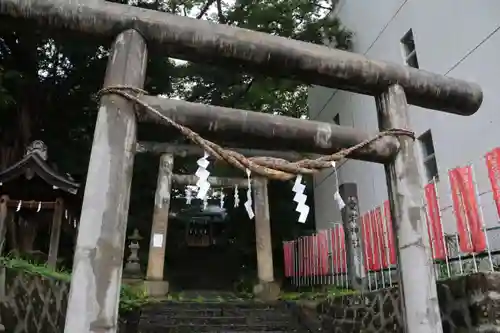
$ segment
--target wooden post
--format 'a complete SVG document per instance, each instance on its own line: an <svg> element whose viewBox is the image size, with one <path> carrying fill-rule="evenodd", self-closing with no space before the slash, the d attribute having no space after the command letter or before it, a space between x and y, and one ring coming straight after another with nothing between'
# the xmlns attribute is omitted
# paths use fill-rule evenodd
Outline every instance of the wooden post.
<svg viewBox="0 0 500 333"><path fill-rule="evenodd" d="M147 280L146 284L148 288L148 293L153 296L160 296L165 295L168 291L168 282L164 280L163 272L164 272L165 251L166 245L171 191L173 163L174 159L172 154L163 154L160 158L160 162L155 197L153 219L151 233L147 271Z"/></svg>
<svg viewBox="0 0 500 333"><path fill-rule="evenodd" d="M6 238L7 223L9 214L8 208L9 196L3 194L0 198L0 257L3 253L3 250L5 246Z"/></svg>
<svg viewBox="0 0 500 333"><path fill-rule="evenodd" d="M254 294L261 299L276 299L279 295L279 288L275 282L274 278L272 245L270 220L269 211L268 188L267 186L268 182L267 178L261 177L256 177L253 183L254 189L254 198L256 246L257 258L257 264L259 284L254 287Z"/></svg>
<svg viewBox="0 0 500 333"><path fill-rule="evenodd" d="M48 263L47 261L49 267L56 267L57 263L59 245L64 208L64 202L62 198L58 198L55 203L55 207L54 207L52 224L51 231L49 248Z"/></svg>
<svg viewBox="0 0 500 333"><path fill-rule="evenodd" d="M415 144L413 139L408 137L400 137L401 148L394 161L385 166L394 231L397 236L399 283L401 291L403 311L407 333L443 333L437 294L436 283L425 221L425 215L422 205L423 190L415 153ZM404 91L400 85L393 85L384 93L376 99L379 119L379 125L381 129L396 128L409 128L408 107Z"/></svg>
<svg viewBox="0 0 500 333"><path fill-rule="evenodd" d="M71 286L66 316L65 333L116 333L117 329L118 309L127 223L136 136L136 120L132 103L118 96L112 95L102 97L97 120L89 165L73 267ZM142 88L144 83L147 60L147 48L144 40L136 30L128 30L118 35L109 56L104 86L125 85Z"/></svg>

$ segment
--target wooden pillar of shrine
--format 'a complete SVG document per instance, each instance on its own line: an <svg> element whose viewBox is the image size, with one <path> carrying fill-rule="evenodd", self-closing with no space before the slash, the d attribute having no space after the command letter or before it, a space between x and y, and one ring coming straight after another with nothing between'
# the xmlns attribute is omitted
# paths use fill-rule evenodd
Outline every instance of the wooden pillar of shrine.
<svg viewBox="0 0 500 333"><path fill-rule="evenodd" d="M53 218L51 228L50 240L49 247L48 261L47 262L48 266L54 268L57 264L58 252L60 241L60 237L63 217L64 207L64 202L62 198L58 198L55 202L53 213Z"/></svg>
<svg viewBox="0 0 500 333"><path fill-rule="evenodd" d="M0 257L3 253L3 250L5 246L6 238L7 223L8 223L10 214L8 208L9 196L3 194L0 198Z"/></svg>

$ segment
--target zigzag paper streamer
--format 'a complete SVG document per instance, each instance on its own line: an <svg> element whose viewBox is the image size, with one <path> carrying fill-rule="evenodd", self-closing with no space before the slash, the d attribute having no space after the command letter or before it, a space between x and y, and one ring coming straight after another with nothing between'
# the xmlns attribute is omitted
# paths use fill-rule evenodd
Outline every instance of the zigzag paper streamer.
<svg viewBox="0 0 500 333"><path fill-rule="evenodd" d="M193 195L192 197L192 192L191 188L187 187L185 189L185 194L186 204L190 205L192 201Z"/></svg>
<svg viewBox="0 0 500 333"><path fill-rule="evenodd" d="M225 196L223 191L221 189L220 196L220 208L223 209L224 207L224 200Z"/></svg>
<svg viewBox="0 0 500 333"><path fill-rule="evenodd" d="M302 184L302 175L297 175L292 191L296 193L293 199L297 204L296 211L300 213L298 220L301 223L305 223L310 210L309 206L305 204L307 197L304 193L306 186Z"/></svg>
<svg viewBox="0 0 500 333"><path fill-rule="evenodd" d="M238 185L235 185L234 190L234 208L239 207L240 200L239 197L239 189Z"/></svg>
<svg viewBox="0 0 500 333"><path fill-rule="evenodd" d="M206 196L210 187L208 180L210 173L207 169L209 163L208 158L209 156L207 152L204 152L204 156L197 161L198 168L195 174L198 178L196 185L198 190L197 197L199 199L204 199Z"/></svg>
<svg viewBox="0 0 500 333"><path fill-rule="evenodd" d="M208 205L208 198L206 195L203 199L203 210L206 210Z"/></svg>
<svg viewBox="0 0 500 333"><path fill-rule="evenodd" d="M249 169L246 169L247 176L248 182L248 188L246 193L246 197L247 199L245 203L244 202L244 206L250 219L253 219L255 216L252 205L253 205L251 189L251 182L250 175L251 173Z"/></svg>

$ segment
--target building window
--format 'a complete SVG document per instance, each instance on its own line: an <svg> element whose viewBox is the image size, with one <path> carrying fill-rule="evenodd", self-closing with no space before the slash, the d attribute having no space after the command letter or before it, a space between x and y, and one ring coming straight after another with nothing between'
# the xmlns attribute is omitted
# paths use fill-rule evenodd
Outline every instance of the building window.
<svg viewBox="0 0 500 333"><path fill-rule="evenodd" d="M334 115L333 121L336 125L340 125L340 116L338 113L335 117Z"/></svg>
<svg viewBox="0 0 500 333"><path fill-rule="evenodd" d="M430 130L422 134L418 139L420 144L422 156L422 160L425 172L425 177L427 183L431 181L435 178L437 180L439 179L438 174L438 170L433 141L431 132Z"/></svg>
<svg viewBox="0 0 500 333"><path fill-rule="evenodd" d="M401 41L405 63L410 67L419 68L416 50L412 29L411 29L402 37Z"/></svg>

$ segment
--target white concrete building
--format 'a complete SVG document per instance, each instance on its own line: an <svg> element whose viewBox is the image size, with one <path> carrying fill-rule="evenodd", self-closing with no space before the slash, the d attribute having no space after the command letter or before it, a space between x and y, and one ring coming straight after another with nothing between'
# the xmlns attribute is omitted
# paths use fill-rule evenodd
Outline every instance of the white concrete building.
<svg viewBox="0 0 500 333"><path fill-rule="evenodd" d="M416 66L424 70L476 82L481 85L484 93L484 101L479 111L471 117L462 117L412 106L410 110L411 125L417 136L421 147L419 156L424 182L435 176L439 177L438 185L445 232L455 232L455 222L452 214L448 175L448 169L473 163L480 194L480 201L488 227L498 225L499 221L493 202L483 154L500 145L500 31L500 0L381 0L377 1L359 0L341 0L337 8L337 13L344 25L354 33L354 52L364 54L369 58ZM319 87L311 87L309 95L310 119L338 123L343 126L351 126L369 132L378 131L375 103L372 97ZM384 171L381 165L355 161L349 161L339 168L339 183L352 182L357 183L361 214L382 204L388 198ZM340 221L340 215L332 199L335 188L335 176L328 170L314 178L316 224L318 229L329 228L331 222Z"/></svg>

